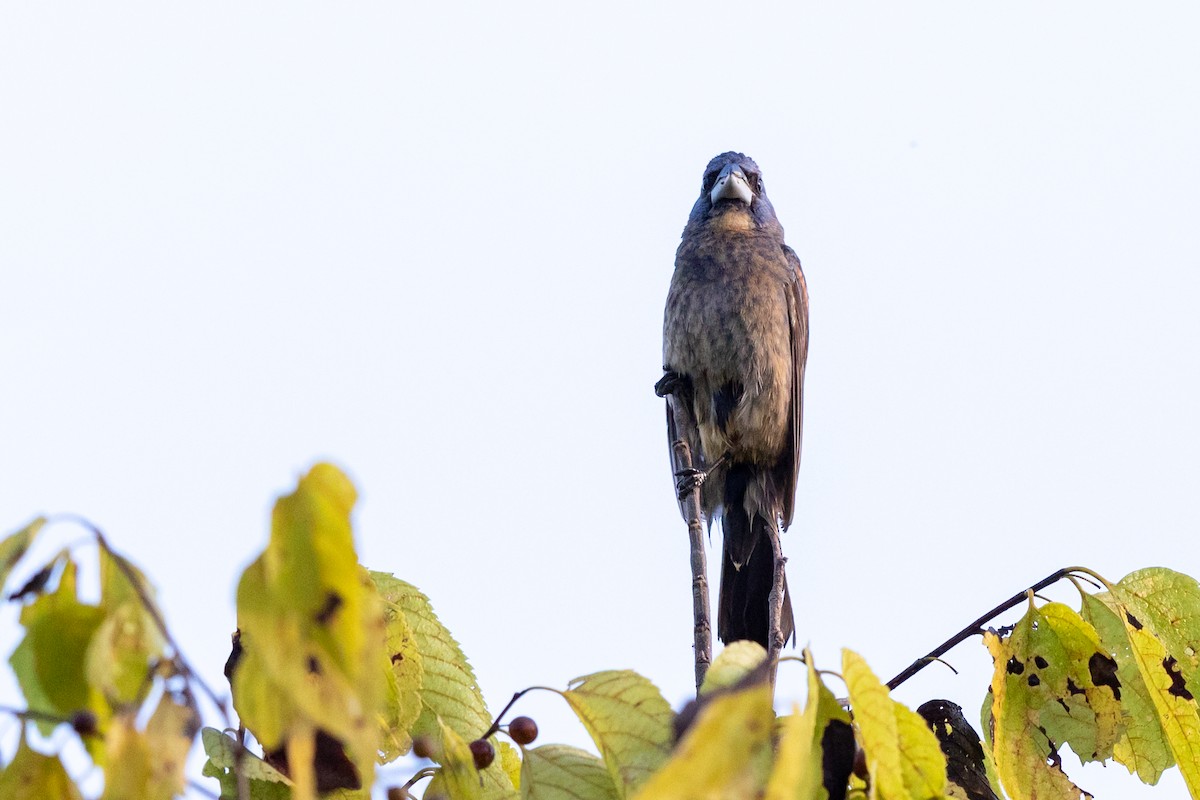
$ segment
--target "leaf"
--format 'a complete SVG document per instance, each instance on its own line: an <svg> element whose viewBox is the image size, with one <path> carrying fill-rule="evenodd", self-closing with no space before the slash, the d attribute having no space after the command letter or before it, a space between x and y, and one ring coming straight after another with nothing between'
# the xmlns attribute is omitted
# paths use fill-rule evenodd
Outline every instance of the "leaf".
<svg viewBox="0 0 1200 800"><path fill-rule="evenodd" d="M521 766L521 793L523 800L616 800L618 794L608 770L598 757L574 747L551 744L525 750Z"/></svg>
<svg viewBox="0 0 1200 800"><path fill-rule="evenodd" d="M74 782L70 778L58 757L44 755L31 749L23 738L12 760L6 767L0 767L0 796L6 800L82 800L82 796Z"/></svg>
<svg viewBox="0 0 1200 800"><path fill-rule="evenodd" d="M847 649L843 653L843 673L866 761L873 796L884 800L942 798L946 790L946 771L945 760L937 740L922 718L913 711L891 699L887 689L870 670L861 656Z"/></svg>
<svg viewBox="0 0 1200 800"><path fill-rule="evenodd" d="M767 658L767 652L761 645L752 641L745 640L734 642L726 646L709 667L699 692L703 696L719 689L732 687L749 674Z"/></svg>
<svg viewBox="0 0 1200 800"><path fill-rule="evenodd" d="M437 759L441 766L437 776L450 800L479 800L483 795L481 778L475 766L472 753L466 742L450 727L441 722L438 731L440 743Z"/></svg>
<svg viewBox="0 0 1200 800"><path fill-rule="evenodd" d="M850 717L820 679L811 652L806 649L804 655L808 677L808 695L803 713L796 707L793 713L782 720L782 733L777 756L766 790L766 800L826 800L831 797L844 796L849 775L853 765L855 749Z"/></svg>
<svg viewBox="0 0 1200 800"><path fill-rule="evenodd" d="M22 609L20 619L27 631L9 659L29 707L66 718L79 710L91 710L102 724L112 713L100 694L86 679L85 656L92 637L103 621L103 613L98 607L81 604L76 597L76 565L68 559L55 592L42 595ZM84 740L94 758L103 753L98 739L90 738ZM38 727L45 736L55 727L52 723L38 722Z"/></svg>
<svg viewBox="0 0 1200 800"><path fill-rule="evenodd" d="M391 666L387 688L387 697L381 721L384 732L383 742L380 749L380 761L385 764L410 751L412 744L411 730L422 712L421 692L424 670L424 661L405 612L395 601L401 583L388 574L371 572L370 576L383 602L386 637L386 650ZM391 596L382 596L383 586L388 588Z"/></svg>
<svg viewBox="0 0 1200 800"><path fill-rule="evenodd" d="M102 800L166 800L166 798L146 796L145 792L150 779L152 755L144 736L136 729L134 712L126 712L114 717L108 727L105 739L106 747L111 767L105 772L105 784Z"/></svg>
<svg viewBox="0 0 1200 800"><path fill-rule="evenodd" d="M146 793L147 798L170 798L183 793L186 783L185 769L189 753L200 728L200 719L194 703L188 698L177 698L168 693L164 692L154 712L146 724L145 739L149 750L153 755Z"/></svg>
<svg viewBox="0 0 1200 800"><path fill-rule="evenodd" d="M984 641L993 659L991 747L996 769L1004 789L1014 800L1091 797L1070 781L1062 770L1056 746L1039 727L1040 711L1046 704L1056 702L1046 691L1036 691L1042 682L1038 669L1046 670L1049 666L1039 668L1034 651L1038 643L1029 641L1036 631L1032 624L1037 614L1031 603L1029 612L1018 622L1009 638L1003 639L993 631L984 632ZM1048 630L1049 625L1042 625L1041 630Z"/></svg>
<svg viewBox="0 0 1200 800"><path fill-rule="evenodd" d="M1039 609L1040 619L1047 624L1060 646L1064 660L1062 666L1066 676L1065 693L1041 715L1043 726L1050 738L1066 740L1083 762L1104 761L1112 757L1113 747L1118 739L1121 721L1120 686L1116 682L1117 663L1103 645L1096 630L1074 610L1060 603L1047 603ZM1085 722L1083 735L1073 739L1066 734L1080 721ZM1051 714L1056 718L1071 717L1070 722L1060 727L1054 724Z"/></svg>
<svg viewBox="0 0 1200 800"><path fill-rule="evenodd" d="M411 634L421 671L419 679L407 674L400 690L418 690L422 710L412 729L413 734L436 734L439 718L462 737L472 740L487 730L492 720L482 696L474 673L460 647L435 614L427 597L411 585L387 573L371 572L371 577L388 612L404 618ZM401 653L410 653L414 650L404 649Z"/></svg>
<svg viewBox="0 0 1200 800"><path fill-rule="evenodd" d="M213 728L204 728L201 732L202 744L208 759L202 770L202 776L218 778L220 783L222 800L236 800L238 796L236 772L237 752L242 749L241 771L250 782L252 800L291 800L291 781L277 770L248 751L241 748L233 738Z"/></svg>
<svg viewBox="0 0 1200 800"><path fill-rule="evenodd" d="M1096 630L1106 651L1114 656L1117 663L1116 679L1119 685L1123 733L1114 747L1114 759L1133 772L1145 783L1152 785L1158 781L1164 771L1175 764L1175 759L1158 718L1158 713L1148 688L1140 673L1121 619L1107 604L1115 602L1106 592L1098 595L1083 594L1082 615Z"/></svg>
<svg viewBox="0 0 1200 800"><path fill-rule="evenodd" d="M772 687L766 682L717 695L700 710L696 720L679 743L674 754L634 795L635 800L701 800L737 797L754 797L760 789L770 756L771 738L775 718L772 706Z"/></svg>
<svg viewBox="0 0 1200 800"><path fill-rule="evenodd" d="M562 695L584 725L599 750L621 798L630 795L667 759L671 749L673 712L658 690L649 680L631 671L602 671L570 681L571 688Z"/></svg>
<svg viewBox="0 0 1200 800"><path fill-rule="evenodd" d="M1192 797L1200 797L1200 712L1192 689L1200 686L1196 673L1197 617L1200 613L1200 593L1194 579L1165 569L1155 568L1135 572L1110 588L1110 597L1126 632L1134 662L1147 687L1161 726Z"/></svg>
<svg viewBox="0 0 1200 800"><path fill-rule="evenodd" d="M111 705L122 705L139 701L141 693L150 688L150 672L154 660L161 656L164 644L161 634L139 601L130 600L115 608L101 608L104 618L92 637L86 652L86 673L88 683L98 689Z"/></svg>
<svg viewBox="0 0 1200 800"><path fill-rule="evenodd" d="M380 741L380 711L384 706L391 667L386 656L383 608L365 570L357 566L349 517L356 493L347 477L330 464L317 464L299 482L296 491L277 500L273 514L271 536L265 552L243 572L238 589L238 618L243 654L232 676L234 703L241 719L267 750L287 749L287 742L317 729L340 742L365 786L371 783Z"/></svg>
<svg viewBox="0 0 1200 800"><path fill-rule="evenodd" d="M23 528L0 540L0 590L2 590L12 569L23 556L46 523L45 517L37 517Z"/></svg>

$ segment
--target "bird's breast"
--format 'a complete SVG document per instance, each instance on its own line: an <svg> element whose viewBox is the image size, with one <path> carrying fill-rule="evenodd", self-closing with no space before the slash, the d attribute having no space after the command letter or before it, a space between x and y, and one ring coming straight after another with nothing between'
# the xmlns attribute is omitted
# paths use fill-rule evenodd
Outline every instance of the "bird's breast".
<svg viewBox="0 0 1200 800"><path fill-rule="evenodd" d="M727 451L740 460L764 463L772 461L784 449L789 429L792 370L788 295L789 267L778 242L771 237L711 235L681 245L666 311L664 338L664 364L692 379L696 415L706 456L711 461ZM732 395L737 397L731 407L723 408Z"/></svg>

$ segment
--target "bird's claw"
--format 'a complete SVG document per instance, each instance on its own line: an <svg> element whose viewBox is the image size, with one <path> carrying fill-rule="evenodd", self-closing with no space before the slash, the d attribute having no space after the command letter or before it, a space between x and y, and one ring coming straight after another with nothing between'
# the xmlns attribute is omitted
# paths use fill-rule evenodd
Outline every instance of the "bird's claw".
<svg viewBox="0 0 1200 800"><path fill-rule="evenodd" d="M691 493L699 489L703 484L708 476L708 472L701 469L689 468L680 470L675 473L677 498L681 501L685 500Z"/></svg>
<svg viewBox="0 0 1200 800"><path fill-rule="evenodd" d="M654 390L657 396L664 397L675 394L684 382L684 378L681 374L667 369L662 377L655 383Z"/></svg>

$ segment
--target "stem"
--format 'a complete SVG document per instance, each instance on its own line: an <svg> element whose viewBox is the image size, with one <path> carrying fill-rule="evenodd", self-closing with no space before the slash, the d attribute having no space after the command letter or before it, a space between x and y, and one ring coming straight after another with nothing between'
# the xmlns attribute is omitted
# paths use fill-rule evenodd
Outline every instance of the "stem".
<svg viewBox="0 0 1200 800"><path fill-rule="evenodd" d="M1099 576L1089 570L1078 567L1070 567L1056 571L1032 586L1022 590L970 623L949 639L924 656L918 659L887 683L889 690L894 690L934 660L939 660L941 656L971 636L982 633L983 626L999 615L1027 600L1030 592L1037 592L1075 572L1085 573L1103 581Z"/></svg>
<svg viewBox="0 0 1200 800"><path fill-rule="evenodd" d="M519 699L525 694L531 691L538 690L550 691L561 695L561 691L549 687L537 686L532 686L515 693L506 705L499 713L492 724L482 736L478 737L484 741L498 732L502 723L504 716Z"/></svg>

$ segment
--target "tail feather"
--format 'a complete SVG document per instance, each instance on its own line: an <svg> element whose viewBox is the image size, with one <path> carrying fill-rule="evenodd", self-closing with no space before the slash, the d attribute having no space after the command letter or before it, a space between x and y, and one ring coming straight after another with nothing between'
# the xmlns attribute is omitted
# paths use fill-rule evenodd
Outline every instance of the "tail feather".
<svg viewBox="0 0 1200 800"><path fill-rule="evenodd" d="M742 506L726 504L722 517L724 540L718 618L718 635L723 643L746 639L755 641L769 650L769 598L774 576L774 555L766 525L775 524L758 515L751 519ZM785 577L781 627L784 641L794 638L795 628L791 601Z"/></svg>

